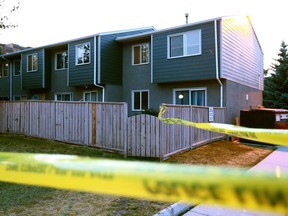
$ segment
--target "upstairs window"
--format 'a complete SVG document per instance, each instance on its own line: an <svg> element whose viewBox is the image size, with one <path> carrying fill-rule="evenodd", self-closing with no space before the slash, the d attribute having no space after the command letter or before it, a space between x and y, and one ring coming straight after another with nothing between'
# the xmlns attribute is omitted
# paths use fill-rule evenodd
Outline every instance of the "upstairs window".
<svg viewBox="0 0 288 216"><path fill-rule="evenodd" d="M0 63L0 78L8 77L9 75L9 63L5 62L4 61L1 65Z"/></svg>
<svg viewBox="0 0 288 216"><path fill-rule="evenodd" d="M202 106L206 106L206 88L201 88L197 89L178 89L174 90L174 102L175 104L184 105L189 105Z"/></svg>
<svg viewBox="0 0 288 216"><path fill-rule="evenodd" d="M182 57L187 56L200 55L201 53L201 30L196 30L192 31L179 34L168 36L168 58Z"/></svg>
<svg viewBox="0 0 288 216"><path fill-rule="evenodd" d="M90 62L90 43L88 42L89 43L85 43L77 45L76 46L76 65L78 65L89 64Z"/></svg>
<svg viewBox="0 0 288 216"><path fill-rule="evenodd" d="M65 52L56 53L55 58L55 68L56 70L60 70L67 69L68 67L68 53L67 51L63 51Z"/></svg>
<svg viewBox="0 0 288 216"><path fill-rule="evenodd" d="M149 62L149 44L142 44L140 45L136 45L132 47L132 64L135 65L144 64L148 64Z"/></svg>
<svg viewBox="0 0 288 216"><path fill-rule="evenodd" d="M31 55L28 55L27 58L27 63L28 61L27 67L28 65L27 71L30 72L37 71L38 69L38 55L39 54L35 53Z"/></svg>
<svg viewBox="0 0 288 216"><path fill-rule="evenodd" d="M134 90L136 91L132 91L132 111L143 111L148 110L149 106L149 91L147 90Z"/></svg>
<svg viewBox="0 0 288 216"><path fill-rule="evenodd" d="M19 76L21 73L21 62L22 61L18 60L14 62L14 76Z"/></svg>

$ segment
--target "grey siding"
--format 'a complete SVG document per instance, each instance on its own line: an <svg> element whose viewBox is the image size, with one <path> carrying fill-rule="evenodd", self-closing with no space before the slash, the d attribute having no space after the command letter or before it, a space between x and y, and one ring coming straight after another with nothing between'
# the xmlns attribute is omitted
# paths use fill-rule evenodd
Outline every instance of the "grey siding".
<svg viewBox="0 0 288 216"><path fill-rule="evenodd" d="M151 64L137 65L132 65L132 46L136 44L146 43L151 41L135 41L135 42L123 45L123 101L128 102L128 111L130 116L139 113L131 111L132 107L131 100L132 102L132 97L131 90L149 90L149 103L151 108L157 111L159 110L159 106L163 103L173 104L173 90L181 88L200 88L204 87L207 88L207 106L220 106L219 98L220 96L220 88L218 83L216 80L198 81L174 82L155 84L157 83L151 83ZM151 49L151 43L150 46Z"/></svg>
<svg viewBox="0 0 288 216"><path fill-rule="evenodd" d="M0 98L4 98L5 97L9 98L10 90L10 76L8 77L0 78Z"/></svg>
<svg viewBox="0 0 288 216"><path fill-rule="evenodd" d="M232 81L226 80L225 82L224 80L225 101L224 106L226 107L227 113L227 123L235 124L235 118L240 116L240 110L253 108L253 109L257 108L258 105L262 105L262 92L261 90L246 86Z"/></svg>
<svg viewBox="0 0 288 216"><path fill-rule="evenodd" d="M43 67L44 61L43 63L44 57L44 50L42 49L35 50L23 53L22 56L22 69L21 67L22 75L22 88L25 89L38 89L45 88L45 83L42 82L46 79L44 79L43 74L44 74ZM38 53L38 71L28 72L28 55L35 54L33 53Z"/></svg>
<svg viewBox="0 0 288 216"><path fill-rule="evenodd" d="M119 33L103 35L101 37L101 70L100 81L96 81L99 83L104 84L115 84L117 85L122 84L122 71L123 63L122 58L123 60L122 44L118 42L115 41L116 37L122 37L137 34L143 33L148 31L152 31L153 29L148 28L146 29L123 32Z"/></svg>
<svg viewBox="0 0 288 216"><path fill-rule="evenodd" d="M236 17L232 18L224 18L222 22L222 76L220 77L245 85L254 88L258 89L263 90L263 54L260 46L256 36L249 19L247 17L243 18Z"/></svg>
<svg viewBox="0 0 288 216"><path fill-rule="evenodd" d="M176 29L156 34L153 35L153 82L158 83L181 81L206 80L216 78L215 71L215 45L214 22L208 22L203 24L191 26L185 27L187 28ZM167 37L173 34L182 33L193 30L198 30L196 29L201 29L202 43L202 55L184 57L169 59L167 57Z"/></svg>
<svg viewBox="0 0 288 216"><path fill-rule="evenodd" d="M94 37L93 37L82 40L76 41L69 43L69 54L68 52L69 58L69 86L71 86L90 85L94 83L94 45L95 47L94 41ZM90 64L76 65L75 54L76 56L76 45L80 44L90 42Z"/></svg>

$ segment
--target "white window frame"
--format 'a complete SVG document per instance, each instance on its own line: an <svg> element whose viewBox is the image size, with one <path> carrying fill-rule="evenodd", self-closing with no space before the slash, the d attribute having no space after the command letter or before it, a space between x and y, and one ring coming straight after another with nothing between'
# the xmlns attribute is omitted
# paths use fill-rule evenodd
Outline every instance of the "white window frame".
<svg viewBox="0 0 288 216"><path fill-rule="evenodd" d="M132 65L140 65L149 64L150 62L150 47L149 43L143 43L141 44L137 44L132 46ZM136 47L140 47L140 53L139 60L140 58L140 63L136 64L134 62L134 48ZM143 63L142 60L142 46L148 46L148 58L147 56L148 61Z"/></svg>
<svg viewBox="0 0 288 216"><path fill-rule="evenodd" d="M201 29L196 29L198 30L187 31L189 32L184 32L176 34L168 35L167 38L167 59L170 59L179 58L193 56L202 55L202 33ZM182 35L183 37L183 55L179 56L171 56L170 49L170 41L171 37L177 36L181 36ZM199 40L199 45L198 43L199 48L199 52L197 53L191 54L187 54L187 35L193 32L198 32Z"/></svg>
<svg viewBox="0 0 288 216"><path fill-rule="evenodd" d="M0 64L1 68L0 69L0 79L3 78L5 78L9 77L9 70L10 66L8 62L4 62ZM7 71L7 75L6 76L4 72L6 64L8 65Z"/></svg>
<svg viewBox="0 0 288 216"><path fill-rule="evenodd" d="M54 101L63 101L62 98L63 95L70 95L70 99L72 99L69 101L73 101L73 94L70 92L57 92L59 93L55 93L54 96ZM61 95L61 100L57 100L57 96L60 95Z"/></svg>
<svg viewBox="0 0 288 216"><path fill-rule="evenodd" d="M142 92L147 92L148 94L148 110L150 107L150 93L148 89L144 89L146 90L132 90L131 93L132 102L131 107L132 107L131 110L134 111L145 111L142 107ZM134 106L134 93L135 93L138 92L140 93L140 109L135 109Z"/></svg>
<svg viewBox="0 0 288 216"><path fill-rule="evenodd" d="M181 88L173 89L173 104L177 105L176 104L176 92L181 91L189 91L189 105L196 106L198 105L192 105L191 102L191 92L196 91L203 91L205 92L204 96L205 94L205 99L204 106L207 106L207 87L200 87L198 88Z"/></svg>
<svg viewBox="0 0 288 216"><path fill-rule="evenodd" d="M55 53L55 58L54 56L55 62L55 70L57 71L62 70L66 70L68 68L69 62L68 51L66 50L64 51L63 51ZM58 69L57 68L57 55L61 54L62 56L65 51L67 54L68 61L67 68L65 66L65 60L63 66L65 67Z"/></svg>
<svg viewBox="0 0 288 216"><path fill-rule="evenodd" d="M90 64L91 62L91 43L89 42L85 42L80 44L75 45L75 64L76 66ZM83 59L83 63L78 63L78 47L86 44L89 44L89 62L84 63L84 56Z"/></svg>
<svg viewBox="0 0 288 216"><path fill-rule="evenodd" d="M27 55L27 72L33 72L38 71L39 66L38 63L39 65L38 60L39 62L38 57L38 53L32 53L34 54ZM36 55L37 59L37 67L35 68L33 67L33 56ZM29 56L31 56L32 58L32 70L29 70Z"/></svg>
<svg viewBox="0 0 288 216"><path fill-rule="evenodd" d="M98 102L99 100L99 94L97 90L93 91L84 91L83 94L83 99L81 100L85 99L83 100L86 101L85 98L85 94L89 93L90 95L90 100L91 98L91 93L97 93L97 97L96 101L91 101L91 100L87 102Z"/></svg>

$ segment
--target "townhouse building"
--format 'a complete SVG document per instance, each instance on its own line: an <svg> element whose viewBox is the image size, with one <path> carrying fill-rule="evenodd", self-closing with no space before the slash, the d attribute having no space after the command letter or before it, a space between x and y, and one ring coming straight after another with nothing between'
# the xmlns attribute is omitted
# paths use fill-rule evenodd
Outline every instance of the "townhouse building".
<svg viewBox="0 0 288 216"><path fill-rule="evenodd" d="M232 124L241 109L254 108L262 104L263 80L263 53L255 32L248 16L233 16L229 17L221 17L183 25L161 30L156 30L152 27L103 33L45 46L2 55L0 57L0 100L19 100L28 99L39 100L127 102L129 115L137 114L149 109L158 110L161 103L203 106L218 106L227 108L227 122Z"/></svg>

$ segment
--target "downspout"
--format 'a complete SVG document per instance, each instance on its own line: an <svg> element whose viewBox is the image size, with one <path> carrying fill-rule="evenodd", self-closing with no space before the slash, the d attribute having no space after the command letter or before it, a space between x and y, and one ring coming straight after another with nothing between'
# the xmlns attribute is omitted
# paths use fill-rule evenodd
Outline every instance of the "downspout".
<svg viewBox="0 0 288 216"><path fill-rule="evenodd" d="M11 102L13 99L13 66L11 61L7 59L3 56L2 55L2 59L3 59L9 63L9 88L10 86L9 91L9 98Z"/></svg>
<svg viewBox="0 0 288 216"><path fill-rule="evenodd" d="M104 86L97 84L97 80L99 84L100 82L101 65L101 40L100 42L101 37L102 36L98 35L98 45L97 43L98 49L98 53L96 56L96 34L94 37L94 86L95 86L102 89L102 102L105 102L105 90ZM97 64L96 57L98 61L98 64L96 68L96 62ZM98 77L97 74L97 67L98 69ZM96 78L97 75L98 81Z"/></svg>
<svg viewBox="0 0 288 216"><path fill-rule="evenodd" d="M215 55L216 71L216 78L220 86L220 107L223 107L223 84L220 79L219 76L219 65L218 60L219 56L218 51L218 37L217 24L217 20L214 20L214 24L215 38Z"/></svg>

